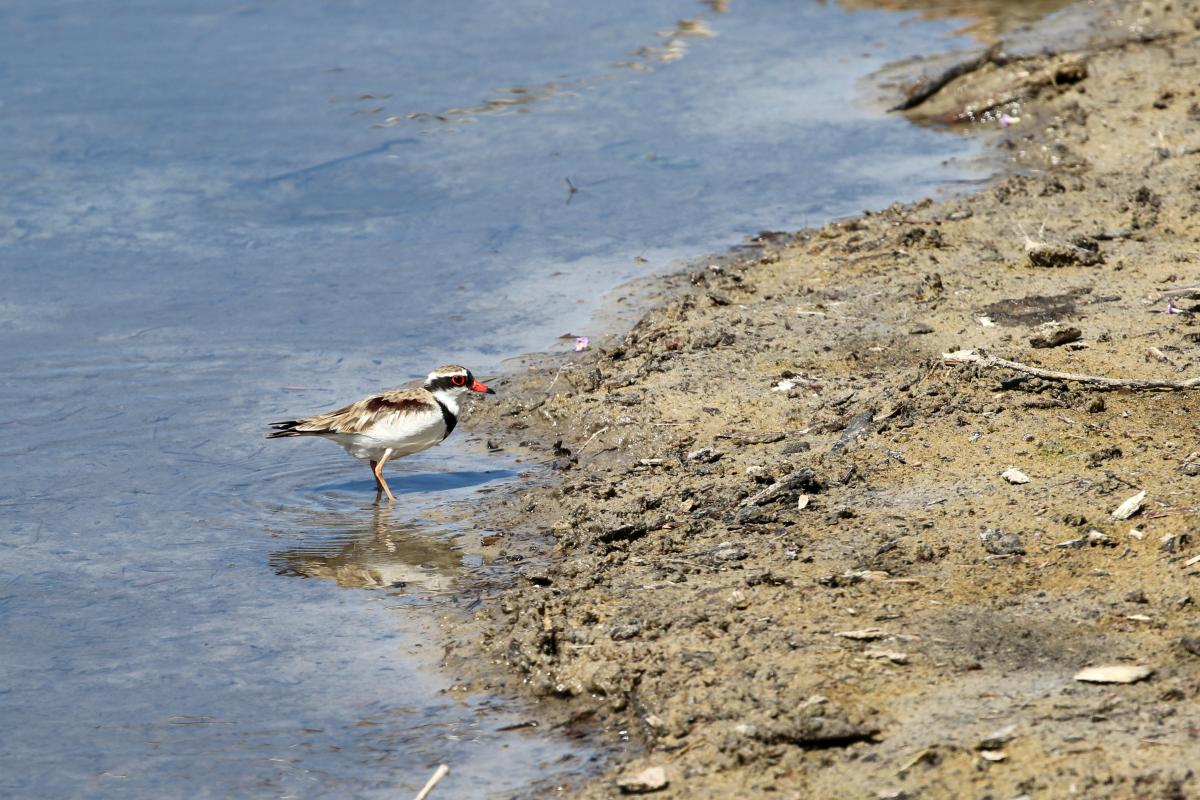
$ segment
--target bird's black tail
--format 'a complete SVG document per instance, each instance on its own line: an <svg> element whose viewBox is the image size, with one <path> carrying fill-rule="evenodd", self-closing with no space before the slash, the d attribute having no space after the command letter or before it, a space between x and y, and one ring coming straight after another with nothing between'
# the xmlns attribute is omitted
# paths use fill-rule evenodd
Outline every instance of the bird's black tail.
<svg viewBox="0 0 1200 800"><path fill-rule="evenodd" d="M305 432L296 430L297 426L301 424L300 419L280 422L270 423L270 427L274 430L266 434L266 438L280 438L284 437L304 435Z"/></svg>

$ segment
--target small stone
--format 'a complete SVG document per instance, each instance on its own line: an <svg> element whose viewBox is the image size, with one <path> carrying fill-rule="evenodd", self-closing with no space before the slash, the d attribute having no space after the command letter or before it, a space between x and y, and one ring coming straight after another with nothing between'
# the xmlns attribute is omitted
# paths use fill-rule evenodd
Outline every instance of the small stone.
<svg viewBox="0 0 1200 800"><path fill-rule="evenodd" d="M1102 397L1094 397L1086 403L1085 410L1089 413L1099 413L1106 410L1106 404Z"/></svg>
<svg viewBox="0 0 1200 800"><path fill-rule="evenodd" d="M1144 591L1138 589L1128 592L1124 597L1124 601L1140 604L1146 604L1150 602Z"/></svg>
<svg viewBox="0 0 1200 800"><path fill-rule="evenodd" d="M976 750L1000 750L1005 745L1015 738L1016 724L1011 724L982 738L976 745Z"/></svg>
<svg viewBox="0 0 1200 800"><path fill-rule="evenodd" d="M1180 645L1182 649L1191 654L1196 656L1200 656L1200 637L1194 636L1185 636L1180 639Z"/></svg>
<svg viewBox="0 0 1200 800"><path fill-rule="evenodd" d="M721 459L724 454L720 451L712 447L706 447L691 452L686 455L685 460L700 463L712 463Z"/></svg>
<svg viewBox="0 0 1200 800"><path fill-rule="evenodd" d="M1190 477L1194 477L1200 475L1200 461L1189 461L1191 462L1184 463L1180 469L1181 473Z"/></svg>
<svg viewBox="0 0 1200 800"><path fill-rule="evenodd" d="M1020 470L1014 467L1008 467L1001 475L1006 481L1012 484L1026 484L1032 480L1028 476Z"/></svg>
<svg viewBox="0 0 1200 800"><path fill-rule="evenodd" d="M1114 445L1111 445L1106 447L1100 448L1090 453L1087 458L1088 465L1092 467L1097 467L1109 460L1121 458L1123 454L1120 448Z"/></svg>
<svg viewBox="0 0 1200 800"><path fill-rule="evenodd" d="M867 641L879 639L888 637L890 634L879 628L869 628L865 629L836 632L835 636L854 640Z"/></svg>
<svg viewBox="0 0 1200 800"><path fill-rule="evenodd" d="M1088 544L1094 546L1098 545L1108 547L1115 546L1116 543L1114 539L1098 530L1093 529L1086 532L1086 540Z"/></svg>
<svg viewBox="0 0 1200 800"><path fill-rule="evenodd" d="M1000 556L1017 555L1023 555L1026 551L1020 537L1015 533L989 528L980 533L980 540L985 550L991 554Z"/></svg>
<svg viewBox="0 0 1200 800"><path fill-rule="evenodd" d="M536 567L531 567L524 573L523 577L532 584L539 586L546 587L552 585L553 581L547 570L543 567L538 566Z"/></svg>
<svg viewBox="0 0 1200 800"><path fill-rule="evenodd" d="M1100 252L1098 242L1088 237L1080 236L1070 242L1062 243L1041 243L1029 241L1025 245L1026 255L1031 265L1051 268L1075 265L1084 266L1092 266L1104 263L1104 255Z"/></svg>
<svg viewBox="0 0 1200 800"><path fill-rule="evenodd" d="M666 788L669 784L665 769L657 766L647 768L635 774L628 774L618 779L617 784L620 791L625 794L644 794L659 791Z"/></svg>
<svg viewBox="0 0 1200 800"><path fill-rule="evenodd" d="M610 630L610 638L615 641L627 640L638 636L641 632L642 628L640 623L635 620L614 624Z"/></svg>
<svg viewBox="0 0 1200 800"><path fill-rule="evenodd" d="M1147 667L1138 665L1109 665L1107 666L1091 667L1081 670L1073 676L1074 680L1083 682L1104 683L1119 683L1123 684L1132 683L1148 678L1153 674L1153 670Z"/></svg>
<svg viewBox="0 0 1200 800"><path fill-rule="evenodd" d="M1030 345L1035 348L1053 348L1079 340L1082 336L1081 329L1074 327L1061 327L1053 325L1048 327L1045 326L1029 339Z"/></svg>
<svg viewBox="0 0 1200 800"><path fill-rule="evenodd" d="M1141 510L1146 497L1146 492L1143 490L1121 503L1112 513L1112 517L1117 520L1123 520L1129 518Z"/></svg>
<svg viewBox="0 0 1200 800"><path fill-rule="evenodd" d="M926 323L917 323L912 326L908 332L912 335L920 335L929 334L934 332L934 328Z"/></svg>
<svg viewBox="0 0 1200 800"><path fill-rule="evenodd" d="M903 652L882 650L866 650L863 655L869 658L887 660L894 664L901 665L905 665L909 663L909 655Z"/></svg>

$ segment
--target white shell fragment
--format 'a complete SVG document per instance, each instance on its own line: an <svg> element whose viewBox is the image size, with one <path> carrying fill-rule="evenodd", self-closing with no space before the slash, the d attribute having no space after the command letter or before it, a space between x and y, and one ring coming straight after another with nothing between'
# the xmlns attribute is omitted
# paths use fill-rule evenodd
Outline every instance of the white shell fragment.
<svg viewBox="0 0 1200 800"><path fill-rule="evenodd" d="M1001 475L1006 481L1012 484L1025 484L1031 481L1030 477L1015 467L1008 467Z"/></svg>
<svg viewBox="0 0 1200 800"><path fill-rule="evenodd" d="M980 757L990 762L1001 762L1007 759L1007 755L1004 751L996 750L981 750L979 753Z"/></svg>
<svg viewBox="0 0 1200 800"><path fill-rule="evenodd" d="M1143 490L1121 503L1112 513L1112 517L1117 520L1124 520L1129 518L1141 510L1146 497L1146 492Z"/></svg>
<svg viewBox="0 0 1200 800"><path fill-rule="evenodd" d="M1095 683L1133 683L1144 679L1153 674L1153 670L1147 667L1138 665L1112 665L1086 668L1073 675L1074 680Z"/></svg>
<svg viewBox="0 0 1200 800"><path fill-rule="evenodd" d="M797 510L803 510L809 505L810 501L810 497L807 495L799 495L797 502Z"/></svg>

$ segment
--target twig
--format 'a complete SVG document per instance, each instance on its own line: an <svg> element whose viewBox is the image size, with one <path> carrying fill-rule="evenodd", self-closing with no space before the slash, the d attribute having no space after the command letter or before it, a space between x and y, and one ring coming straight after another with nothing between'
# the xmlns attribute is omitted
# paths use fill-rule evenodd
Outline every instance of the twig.
<svg viewBox="0 0 1200 800"><path fill-rule="evenodd" d="M812 468L804 467L794 471L760 492L745 499L740 503L738 507L760 506L772 500L781 494L798 487L816 482Z"/></svg>
<svg viewBox="0 0 1200 800"><path fill-rule="evenodd" d="M1200 377L1177 381L1157 379L1139 379L1117 378L1047 370L991 356L971 350L962 350L942 355L943 362L949 364L976 364L982 367L1007 369L1048 380L1081 383L1104 388L1127 389L1187 390L1200 387Z"/></svg>
<svg viewBox="0 0 1200 800"><path fill-rule="evenodd" d="M609 430L610 429L606 426L595 432L594 432L584 444L576 453L576 457L580 456L583 452L592 442L595 438Z"/></svg>
<svg viewBox="0 0 1200 800"><path fill-rule="evenodd" d="M1164 291L1153 298L1146 301L1147 304L1155 304L1163 300L1172 299L1194 299L1200 297L1200 286L1194 286L1190 287L1179 287Z"/></svg>
<svg viewBox="0 0 1200 800"><path fill-rule="evenodd" d="M955 64L938 75L928 79L919 84L907 98L897 105L889 109L890 112L910 110L926 101L955 79L979 69L996 58L1000 51L1000 43L996 43L982 53L972 58Z"/></svg>
<svg viewBox="0 0 1200 800"><path fill-rule="evenodd" d="M1172 507L1158 510L1142 515L1148 519L1157 518L1185 514L1195 514L1200 513L1200 507Z"/></svg>
<svg viewBox="0 0 1200 800"><path fill-rule="evenodd" d="M440 764L421 790L416 796L414 800L425 800L429 795L440 780L449 773L449 767L445 764Z"/></svg>
<svg viewBox="0 0 1200 800"><path fill-rule="evenodd" d="M574 364L567 364L560 367L557 371L554 378L546 389L547 394L551 390L561 376L564 371L573 368Z"/></svg>

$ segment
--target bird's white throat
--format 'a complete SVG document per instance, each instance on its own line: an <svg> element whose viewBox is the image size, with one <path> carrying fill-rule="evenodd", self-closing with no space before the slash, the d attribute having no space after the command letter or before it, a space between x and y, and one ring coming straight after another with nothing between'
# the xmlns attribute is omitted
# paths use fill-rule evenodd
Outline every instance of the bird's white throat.
<svg viewBox="0 0 1200 800"><path fill-rule="evenodd" d="M444 406L448 409L451 414L457 417L459 413L458 391L451 392L446 390L439 389L431 392L436 399Z"/></svg>

